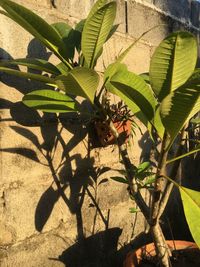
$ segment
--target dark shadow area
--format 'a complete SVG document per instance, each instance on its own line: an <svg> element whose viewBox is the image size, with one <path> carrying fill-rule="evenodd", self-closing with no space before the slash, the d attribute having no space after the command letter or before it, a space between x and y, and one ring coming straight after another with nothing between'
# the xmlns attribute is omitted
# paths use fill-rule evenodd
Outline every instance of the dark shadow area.
<svg viewBox="0 0 200 267"><path fill-rule="evenodd" d="M91 130L89 126L87 115L80 116L74 113L60 114L61 115L39 112L27 107L20 100L15 103L3 98L0 101L1 108L10 110L11 119L2 118L1 122L8 121L15 121L19 125L10 127L15 133L23 137L32 144L31 148L23 147L12 147L0 148L1 152L16 154L29 159L48 168L52 176L52 182L39 199L35 212L35 227L38 232L42 231L52 212L57 201L62 198L70 212L75 215L77 227L77 243L65 251L60 257L60 261L65 262L70 262L71 266L75 266L77 260L79 260L78 253L83 266L97 266L96 263L99 262L100 266L109 266L107 262L112 262L113 258L117 251L117 247L118 239L122 231L118 228L114 229L109 229L109 209L106 215L104 215L99 205L98 187L107 182L107 179L101 179L101 175L110 169L105 167L99 168L93 166L95 160L90 156L91 142L83 141ZM1 82L24 94L36 89L44 89L43 84L16 77L2 73L0 73ZM86 194L90 201L89 210L93 209L93 223L90 237L86 238L85 235L82 208ZM48 60L51 54L37 41L34 39L29 43L27 58L40 58ZM80 153L72 153L73 149L81 142L86 146L87 155L83 157ZM105 228L104 232L97 233L96 226L98 215L101 219ZM1 59L12 59L12 56L8 54L5 50L1 49L0 52ZM80 106L87 114L89 109L88 104L83 101ZM37 134L30 127L36 127L42 138L38 138ZM55 163L54 161L58 150L60 162ZM66 132L70 133L66 137ZM89 250L89 255L85 253ZM15 69L20 70L16 66ZM29 69L28 71L34 72Z"/></svg>
<svg viewBox="0 0 200 267"><path fill-rule="evenodd" d="M183 207L180 195L178 188L174 187L169 199L169 201L167 205L164 213L161 219L161 225L164 232L166 238L171 240L175 239L176 240L184 240L193 241L184 213ZM200 183L199 179L200 175L200 168L199 164L200 160L200 152L190 156L183 159L178 171L177 178L178 182L181 178L181 184L186 187L199 191L200 191ZM142 151L140 159L141 162L146 161L151 161L152 157L152 151L155 151L155 146L152 141L147 131L141 138L138 143ZM195 137L193 132L191 130L190 135L190 139L192 140L196 139L197 141L199 137ZM170 151L171 156L173 157L174 151ZM154 152L153 156L156 157L156 153ZM189 152L186 149L184 152L185 153ZM186 146L184 147L191 146L191 144ZM190 147L191 149L195 147ZM133 242L134 245L134 239Z"/></svg>
<svg viewBox="0 0 200 267"><path fill-rule="evenodd" d="M111 266L120 267L123 265L119 261L119 255L117 251L118 239L122 232L121 228L112 228L105 231L100 232L83 240L80 242L78 242L69 248L60 255L58 260L64 263L66 267L109 267Z"/></svg>
<svg viewBox="0 0 200 267"><path fill-rule="evenodd" d="M191 10L191 0L175 0L177 1L171 0L165 0L163 1L159 0L155 0L153 1L156 6L164 11L169 13L177 17L177 18L186 20L187 22L190 20Z"/></svg>

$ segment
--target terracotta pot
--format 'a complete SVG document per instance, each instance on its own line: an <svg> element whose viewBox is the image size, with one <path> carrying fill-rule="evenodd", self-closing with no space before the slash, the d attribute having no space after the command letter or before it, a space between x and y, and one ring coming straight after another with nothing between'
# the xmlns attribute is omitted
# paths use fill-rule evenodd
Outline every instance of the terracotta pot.
<svg viewBox="0 0 200 267"><path fill-rule="evenodd" d="M156 255L154 243L150 243L135 251L131 252L128 253L126 259L125 259L123 267L137 267L140 263L142 259L145 254L150 256L154 256ZM165 241L171 250L177 249L176 250L194 249L199 251L199 249L195 243L187 241L177 240L174 241L170 240Z"/></svg>
<svg viewBox="0 0 200 267"><path fill-rule="evenodd" d="M115 138L109 128L109 126L107 122L105 121L97 121L96 123L95 121L95 126L99 140L102 146L105 146L110 145L115 143ZM124 142L128 142L128 138L131 132L131 121L127 120L128 121L118 121L114 122L114 125L118 132L124 140Z"/></svg>

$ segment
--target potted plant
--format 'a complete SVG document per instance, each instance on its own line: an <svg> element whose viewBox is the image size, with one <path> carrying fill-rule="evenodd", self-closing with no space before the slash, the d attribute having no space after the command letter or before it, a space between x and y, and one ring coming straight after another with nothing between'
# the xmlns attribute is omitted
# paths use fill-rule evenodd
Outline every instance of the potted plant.
<svg viewBox="0 0 200 267"><path fill-rule="evenodd" d="M118 26L113 26L116 12L116 1L110 2L106 0L97 0L86 19L77 24L74 29L64 23L48 24L41 18L26 8L9 0L1 0L0 5L3 9L2 13L16 22L38 39L61 60L58 65L39 59L20 59L1 62L0 70L18 76L43 82L47 89L41 90L36 90L23 96L23 103L28 106L46 112L60 113L67 112L73 112L89 114L90 121L104 121L117 142L124 168L121 172L122 176L115 178L118 182L127 183L130 197L134 200L147 221L154 241L157 260L160 266L169 267L171 252L160 225L160 218L166 206L173 186L177 186L180 192L187 221L196 244L200 247L200 231L199 227L200 209L200 193L180 185L176 180L176 174L182 158L200 150L199 144L192 150L184 154L183 150L188 121L200 110L200 69L195 69L197 58L197 43L195 37L190 32L179 32L173 33L163 40L155 51L151 61L149 75L137 75L129 71L122 61L134 45L142 36L127 48L124 52L120 54L116 61L107 67L104 73L98 73L95 69L97 61L103 50L103 45L114 32ZM107 100L107 92L117 95L147 128L152 139L155 143L160 142L161 146L158 152L158 160L152 172L150 163L143 163L137 167L132 164L129 157L124 139L117 129L116 118L120 113L115 116L111 105ZM20 65L42 71L42 75L18 71L11 68L10 65ZM144 199L140 190L145 187L151 188L152 198L150 206ZM89 110L81 110L77 96L87 100L89 104ZM174 143L178 147L173 158L168 157ZM122 113L119 121L123 121L127 108ZM74 60L75 50L78 54L78 60Z"/></svg>

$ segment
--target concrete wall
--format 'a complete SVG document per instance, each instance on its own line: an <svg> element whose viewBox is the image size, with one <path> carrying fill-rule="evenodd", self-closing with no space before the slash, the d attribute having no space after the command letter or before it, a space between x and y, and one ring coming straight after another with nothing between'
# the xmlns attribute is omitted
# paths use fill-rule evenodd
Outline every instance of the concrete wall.
<svg viewBox="0 0 200 267"><path fill-rule="evenodd" d="M136 216L129 213L129 208L135 205L129 200L126 187L113 182L109 178L114 172L107 172L100 175L102 168L109 167L115 169L120 168L118 149L114 146L91 149L89 145L88 130L78 118L64 117L59 123L54 117L31 111L25 107L19 102L24 94L36 88L41 88L41 84L1 74L1 151L0 210L0 266L64 266L63 261L68 267L85 266L103 266L102 262L111 266L118 266L114 261L114 256L117 250L144 229L145 223L142 217L138 216L135 224ZM169 32L181 28L188 29L198 34L199 18L199 4L187 0L171 1L132 1L118 0L118 10L116 22L120 24L118 31L115 35L106 45L97 69L102 70L103 64L107 65L113 61L118 54L149 28L159 24L165 24L145 36L130 53L125 61L129 68L138 73L148 71L150 58L155 47ZM37 57L50 58L50 53L21 28L7 18L0 15L0 58ZM15 2L23 4L40 15L50 23L61 21L65 21L72 25L87 15L95 0L54 0L55 7L53 7L50 0L19 0ZM140 150L148 141L145 136L138 136L138 141L134 140L134 154L130 155L134 162L138 162L140 158ZM99 184L104 179L109 179L105 183ZM98 205L101 212L94 206ZM55 260L61 255L60 261ZM145 149L146 157L149 151ZM111 255L112 260L107 258ZM88 255L85 250L90 251Z"/></svg>

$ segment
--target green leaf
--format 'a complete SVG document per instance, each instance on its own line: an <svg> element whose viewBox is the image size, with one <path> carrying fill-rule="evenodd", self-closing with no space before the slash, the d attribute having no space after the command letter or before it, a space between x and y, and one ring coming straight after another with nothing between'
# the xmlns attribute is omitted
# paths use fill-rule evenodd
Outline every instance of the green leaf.
<svg viewBox="0 0 200 267"><path fill-rule="evenodd" d="M200 116L199 118L194 118L190 120L192 121L189 121L193 124L200 124Z"/></svg>
<svg viewBox="0 0 200 267"><path fill-rule="evenodd" d="M60 62L56 67L60 72L61 74L65 75L69 74L68 73L71 69L62 62Z"/></svg>
<svg viewBox="0 0 200 267"><path fill-rule="evenodd" d="M87 19L90 19L96 12L98 10L104 6L109 1L107 0L97 0L96 2L92 7L87 17Z"/></svg>
<svg viewBox="0 0 200 267"><path fill-rule="evenodd" d="M120 64L128 54L131 50L142 38L143 37L147 34L153 30L158 27L163 26L162 24L158 25L157 25L151 28L140 35L139 38L138 38L127 48L119 55L115 62L111 64L108 66L109 70L110 77L112 77L113 76L115 72L117 72L120 67Z"/></svg>
<svg viewBox="0 0 200 267"><path fill-rule="evenodd" d="M125 178L121 177L110 177L111 179L117 182L121 183L128 184L128 182Z"/></svg>
<svg viewBox="0 0 200 267"><path fill-rule="evenodd" d="M156 130L157 133L160 138L163 139L164 134L165 130L165 129L162 122L160 112L160 107L159 105L156 109L155 114L153 119L152 124Z"/></svg>
<svg viewBox="0 0 200 267"><path fill-rule="evenodd" d="M64 44L66 53L66 57L69 59L73 59L74 55L75 47L75 42L73 36L74 38L74 31L72 27L67 24L63 22L59 22L51 25L58 33Z"/></svg>
<svg viewBox="0 0 200 267"><path fill-rule="evenodd" d="M110 31L111 31L115 17L116 13L116 2L110 2L99 9L93 14L89 15L85 23L82 35L82 42L81 40L82 51L86 61L87 65L89 68L93 68L98 55L99 55L106 40Z"/></svg>
<svg viewBox="0 0 200 267"><path fill-rule="evenodd" d="M195 153L196 153L200 151L200 145L197 145L195 148L190 151L175 158L173 158L169 160L167 160L166 164L168 164L180 159L184 158Z"/></svg>
<svg viewBox="0 0 200 267"><path fill-rule="evenodd" d="M151 163L147 161L148 162L144 162L140 164L139 165L137 168L137 173L139 173L143 172L147 170L151 167Z"/></svg>
<svg viewBox="0 0 200 267"><path fill-rule="evenodd" d="M75 44L76 49L80 54L81 48L81 42L82 34L84 26L86 20L84 19L82 20L77 24L76 25L73 33L73 37Z"/></svg>
<svg viewBox="0 0 200 267"><path fill-rule="evenodd" d="M197 42L195 38L191 33L187 32L178 32L170 34L166 39L164 39L161 43L156 49L151 60L150 67L150 81L153 89L160 101L165 97L171 92L175 90L186 82L192 73L195 67L197 59Z"/></svg>
<svg viewBox="0 0 200 267"><path fill-rule="evenodd" d="M138 76L142 77L147 84L151 84L150 83L149 73L143 73Z"/></svg>
<svg viewBox="0 0 200 267"><path fill-rule="evenodd" d="M143 180L148 177L152 175L153 173L149 171L143 171L145 172L136 173L135 176L137 179L142 180Z"/></svg>
<svg viewBox="0 0 200 267"><path fill-rule="evenodd" d="M155 182L156 178L156 176L154 175L150 177L144 182L144 186L150 185Z"/></svg>
<svg viewBox="0 0 200 267"><path fill-rule="evenodd" d="M117 30L119 26L119 24L115 24L117 25L113 25L107 37L106 41L108 41L113 35Z"/></svg>
<svg viewBox="0 0 200 267"><path fill-rule="evenodd" d="M119 96L128 105L131 110L135 113L135 110L132 110L132 105L136 104L149 121L153 120L156 103L153 93L151 89L140 76L126 70L121 71L122 69L116 73L115 74L111 79L110 82L112 85L111 92Z"/></svg>
<svg viewBox="0 0 200 267"><path fill-rule="evenodd" d="M170 137L169 149L175 138L183 127L200 109L200 86L193 84L193 82L188 82L188 83L174 91L169 94L162 102L160 107L161 117L164 126L166 130Z"/></svg>
<svg viewBox="0 0 200 267"><path fill-rule="evenodd" d="M129 208L129 212L132 213L136 213L140 211L139 209L135 208Z"/></svg>
<svg viewBox="0 0 200 267"><path fill-rule="evenodd" d="M0 2L0 6L8 13L9 17L31 34L39 40L59 57L66 58L66 52L64 44L57 31L47 23L47 22L37 15L30 10L20 5L9 0L1 0Z"/></svg>
<svg viewBox="0 0 200 267"><path fill-rule="evenodd" d="M19 59L3 61L0 62L0 66L18 65L25 66L32 69L37 70L43 71L49 73L57 75L61 74L61 73L58 68L54 66L54 65L47 61L42 59L32 58L21 58L23 59Z"/></svg>
<svg viewBox="0 0 200 267"><path fill-rule="evenodd" d="M55 91L45 89L43 90L37 90L27 94L23 97L23 102L26 106L40 110L45 112L58 113L71 112L76 111L75 108L75 103L73 99L66 95Z"/></svg>
<svg viewBox="0 0 200 267"><path fill-rule="evenodd" d="M185 215L190 231L195 242L198 246L200 249L200 192L189 189L182 186L179 186L179 188L183 204L184 211Z"/></svg>
<svg viewBox="0 0 200 267"><path fill-rule="evenodd" d="M49 77L37 74L28 73L12 69L4 67L1 67L0 65L0 71L4 72L8 74L14 75L18 77L34 80L46 83L50 85L55 86L55 80Z"/></svg>
<svg viewBox="0 0 200 267"><path fill-rule="evenodd" d="M66 91L67 94L71 94L77 96L81 96L85 98L86 98L92 102L94 101L94 97L99 83L99 77L97 73L93 70L87 68L81 67L77 67L70 71L67 76L62 75L57 77L56 79L56 83L60 89Z"/></svg>

